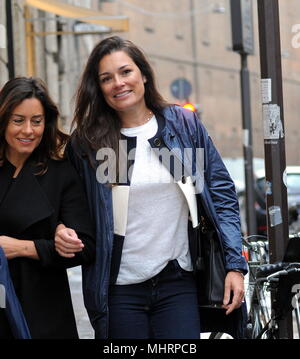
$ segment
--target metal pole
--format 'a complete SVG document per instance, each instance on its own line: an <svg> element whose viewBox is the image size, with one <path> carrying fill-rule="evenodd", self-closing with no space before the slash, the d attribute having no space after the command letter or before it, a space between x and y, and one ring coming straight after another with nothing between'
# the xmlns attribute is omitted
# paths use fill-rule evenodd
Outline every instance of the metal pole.
<svg viewBox="0 0 300 359"><path fill-rule="evenodd" d="M285 149L283 100L280 37L279 14L278 0L258 0L259 39L260 45L260 54L262 91L263 113L264 137L266 181L267 223L271 263L282 260L288 240L288 218L287 195L287 188L284 182L286 165ZM279 326L278 330L279 338L293 338L293 333L291 315L289 317L279 321ZM272 298L272 308L275 308L274 298Z"/></svg>
<svg viewBox="0 0 300 359"><path fill-rule="evenodd" d="M243 135L244 139L243 144L244 166L245 180L246 202L246 215L247 229L248 235L256 234L257 230L256 222L255 201L254 181L253 172L253 156L252 137L251 114L250 82L249 77L249 73L247 65L247 53L241 53L241 90L242 112L242 117Z"/></svg>
<svg viewBox="0 0 300 359"><path fill-rule="evenodd" d="M253 31L252 8L252 0L230 0L232 37L233 51L237 51L241 57L241 69L240 73L241 93L242 117L243 139L244 175L245 173L245 189L246 209L245 209L247 228L247 235L257 234L255 202L254 177L253 174L253 152L252 137L251 114L251 107L250 84L249 73L247 63L248 55L254 54L254 40Z"/></svg>
<svg viewBox="0 0 300 359"><path fill-rule="evenodd" d="M191 21L191 38L192 46L193 66L194 79L195 93L195 99L197 103L199 100L199 93L198 74L198 68L197 61L198 57L197 50L197 41L196 32L195 11L195 5L194 0L190 0Z"/></svg>
<svg viewBox="0 0 300 359"><path fill-rule="evenodd" d="M8 62L7 64L9 79L11 79L15 77L14 52L14 48L13 43L14 37L13 32L13 28L12 7L12 1L10 0L6 0L6 17L7 37L7 50Z"/></svg>

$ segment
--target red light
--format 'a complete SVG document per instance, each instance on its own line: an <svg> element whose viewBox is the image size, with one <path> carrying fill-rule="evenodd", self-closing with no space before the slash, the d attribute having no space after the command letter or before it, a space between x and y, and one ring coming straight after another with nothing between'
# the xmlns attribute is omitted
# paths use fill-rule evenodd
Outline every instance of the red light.
<svg viewBox="0 0 300 359"><path fill-rule="evenodd" d="M183 105L183 109L184 108L190 111L195 112L196 112L196 108L193 104L189 103L187 103Z"/></svg>
<svg viewBox="0 0 300 359"><path fill-rule="evenodd" d="M248 263L249 260L249 252L247 248L246 248L242 250L242 257L243 255Z"/></svg>

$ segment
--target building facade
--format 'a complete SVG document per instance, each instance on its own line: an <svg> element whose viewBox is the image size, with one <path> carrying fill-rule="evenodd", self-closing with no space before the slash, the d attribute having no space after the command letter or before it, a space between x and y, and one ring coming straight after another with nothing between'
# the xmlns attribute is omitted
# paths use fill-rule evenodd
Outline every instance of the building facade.
<svg viewBox="0 0 300 359"><path fill-rule="evenodd" d="M148 57L156 73L160 91L169 102L182 104L187 100L198 105L202 120L223 156L230 157L241 157L243 144L240 86L240 55L232 51L230 11L230 0L159 0L63 0L71 4L100 11L110 16L123 15L129 17L129 32L115 33L131 40L141 47ZM34 36L34 74L43 78L47 83L51 93L60 106L63 126L68 130L72 115L74 93L87 57L96 42L112 33L105 32L91 35L70 34L77 26L75 20L63 18L34 8L30 8L31 29L38 34L44 32L43 36ZM300 35L298 39L295 25L300 24L300 2L296 0L279 0L280 12L281 39L287 164L300 165L298 113L300 113ZM257 1L252 1L255 52L248 59L251 89L251 105L254 157L264 157L263 134L260 87L260 67L257 12ZM14 17L14 38L17 75L28 75L28 59L25 37L24 1L12 1ZM5 63L7 56L5 49L0 49L0 86L8 78ZM0 24L5 25L5 0L0 0ZM50 35L56 31L64 31L61 35Z"/></svg>

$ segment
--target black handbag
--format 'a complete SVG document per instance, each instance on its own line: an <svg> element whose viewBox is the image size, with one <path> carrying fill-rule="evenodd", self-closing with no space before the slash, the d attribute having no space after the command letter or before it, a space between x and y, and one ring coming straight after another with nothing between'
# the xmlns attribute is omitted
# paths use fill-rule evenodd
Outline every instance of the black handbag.
<svg viewBox="0 0 300 359"><path fill-rule="evenodd" d="M226 310L222 308L223 303L225 279L226 275L224 250L219 238L215 230L202 215L200 218L200 225L194 231L193 242L196 255L191 259L193 259L198 290L198 297L201 328L201 332L221 332L230 334L233 338L240 339L245 338L245 330L247 322L247 313L246 302L243 303L241 307L236 309L229 315L225 314Z"/></svg>
<svg viewBox="0 0 300 359"><path fill-rule="evenodd" d="M197 255L195 265L197 284L198 287L199 305L203 307L209 307L220 308L223 304L225 276L226 276L224 253L222 245L213 227L208 225L208 223L202 215L200 218L200 224L196 230L196 237Z"/></svg>

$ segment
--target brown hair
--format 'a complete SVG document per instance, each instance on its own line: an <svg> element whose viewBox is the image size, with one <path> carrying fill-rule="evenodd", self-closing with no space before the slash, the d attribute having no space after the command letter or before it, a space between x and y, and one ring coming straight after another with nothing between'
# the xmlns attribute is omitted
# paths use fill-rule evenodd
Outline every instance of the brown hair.
<svg viewBox="0 0 300 359"><path fill-rule="evenodd" d="M0 167L5 159L5 152L7 144L5 138L5 133L9 119L15 107L19 105L24 99L37 98L41 103L45 113L45 128L42 140L38 147L33 152L32 157L35 163L39 168L38 175L44 173L47 169L47 163L50 158L58 160L62 159L63 156L62 151L69 137L58 129L58 124L59 112L57 107L51 98L45 85L41 80L37 78L17 77L7 82L1 90L0 93Z"/></svg>
<svg viewBox="0 0 300 359"><path fill-rule="evenodd" d="M142 51L134 44L130 40L125 40L117 36L113 36L103 40L97 44L90 55L83 73L77 93L76 100L75 114L72 127L76 126L75 137L78 143L87 149L96 151L101 148L106 147L111 148L118 154L118 145L120 134L121 122L115 110L108 105L105 100L99 85L98 69L99 63L103 57L116 51L124 51L134 62L140 70L142 74L147 80L145 84L145 104L154 114L168 105L159 93L156 86L153 70Z"/></svg>

